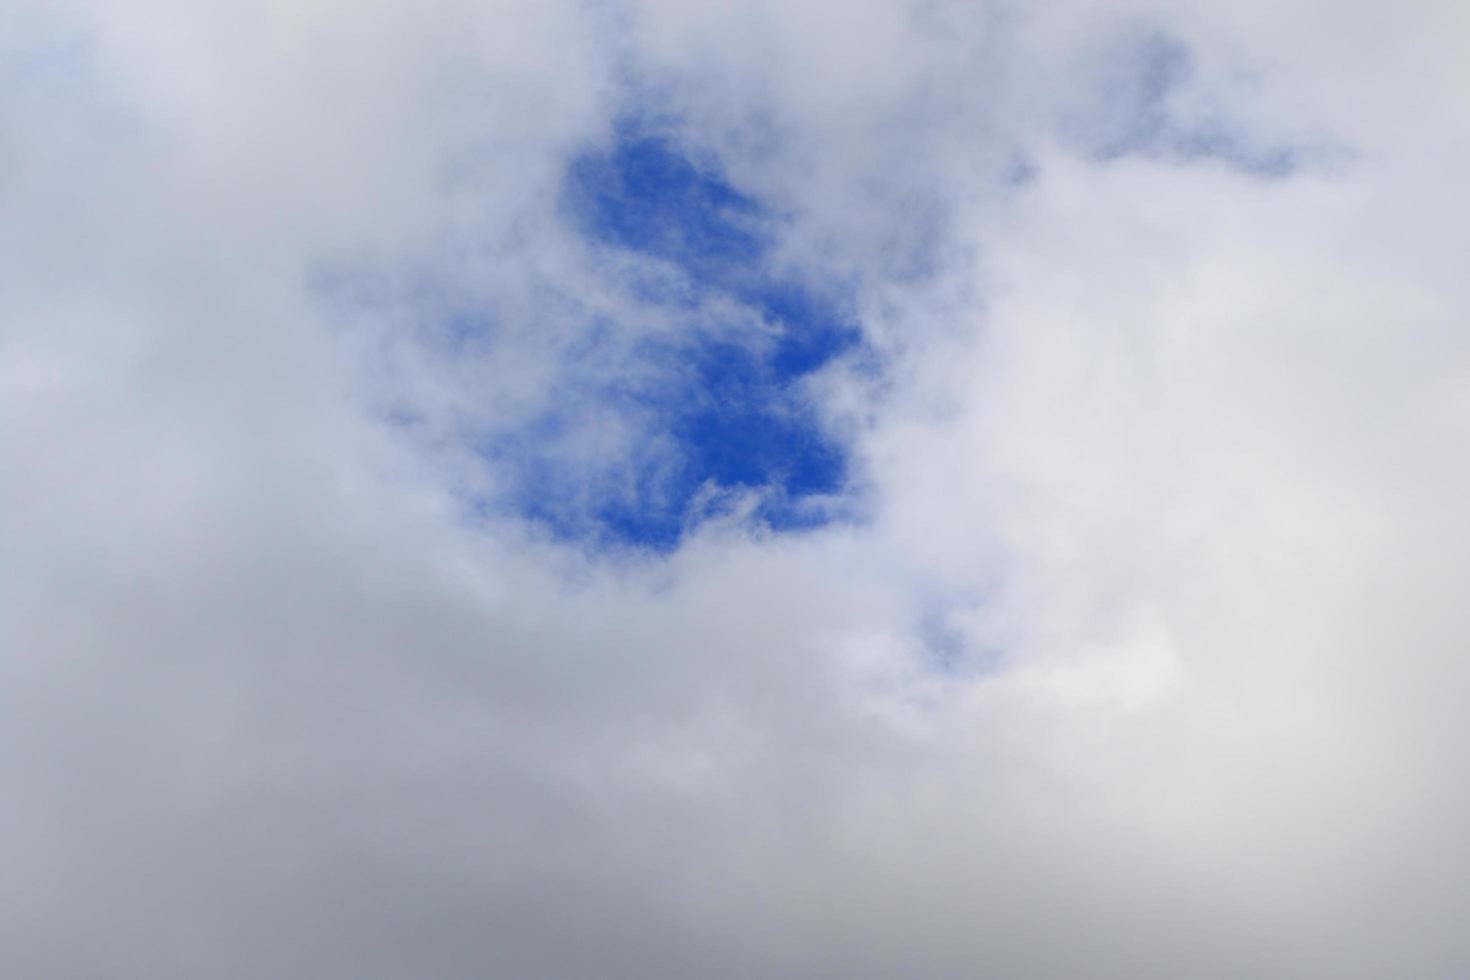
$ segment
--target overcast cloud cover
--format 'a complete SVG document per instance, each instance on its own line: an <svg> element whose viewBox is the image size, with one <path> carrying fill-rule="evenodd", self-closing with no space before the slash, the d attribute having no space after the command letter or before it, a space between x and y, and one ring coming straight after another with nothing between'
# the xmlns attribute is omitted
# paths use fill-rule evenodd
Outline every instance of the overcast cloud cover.
<svg viewBox="0 0 1470 980"><path fill-rule="evenodd" d="M552 978L1457 978L1469 975L1470 640L1470 194L1470 8L1460 2L777 0L429 0L0 0L0 976L41 980Z"/></svg>

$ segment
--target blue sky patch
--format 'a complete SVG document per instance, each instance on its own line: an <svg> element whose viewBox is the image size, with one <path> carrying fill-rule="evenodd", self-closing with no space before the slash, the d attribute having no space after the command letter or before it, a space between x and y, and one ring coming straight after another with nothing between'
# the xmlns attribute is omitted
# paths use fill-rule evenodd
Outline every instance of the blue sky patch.
<svg viewBox="0 0 1470 980"><path fill-rule="evenodd" d="M1186 42L1163 32L1131 33L1103 50L1091 73L1088 98L1075 107L1064 122L1065 133L1088 155L1102 162L1132 155L1185 162L1213 159L1260 177L1288 177L1310 156L1322 154L1254 131L1225 105L1199 80L1196 62Z"/></svg>
<svg viewBox="0 0 1470 980"><path fill-rule="evenodd" d="M583 153L571 163L564 188L574 218L584 233L602 243L670 261L715 280L725 279L759 258L765 249L762 232L763 215L754 201L726 183L721 175L704 172L665 139L624 133L610 150Z"/></svg>
<svg viewBox="0 0 1470 980"><path fill-rule="evenodd" d="M860 343L859 330L837 297L772 268L771 258L782 220L757 200L733 186L720 170L692 156L669 137L622 127L610 145L589 150L572 160L565 175L562 207L568 220L592 247L666 265L676 272L682 288L667 296L648 295L637 283L624 285L675 316L676 328L641 341L632 354L632 370L600 366L593 351L566 377L580 389L563 402L614 415L644 438L608 468L586 473L555 451L558 432L578 420L548 417L532 433L486 443L487 455L517 472L516 509L563 539L670 551L693 526L753 498L753 519L776 531L817 527L832 519L849 476L849 461L842 445L823 426L805 394L804 381Z"/></svg>

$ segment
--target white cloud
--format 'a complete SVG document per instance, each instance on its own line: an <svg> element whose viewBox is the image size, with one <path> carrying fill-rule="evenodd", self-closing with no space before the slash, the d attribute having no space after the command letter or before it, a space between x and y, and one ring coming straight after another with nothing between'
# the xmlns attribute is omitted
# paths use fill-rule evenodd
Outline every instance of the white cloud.
<svg viewBox="0 0 1470 980"><path fill-rule="evenodd" d="M612 4L9 4L20 29L0 46L0 672L1 972L24 977L781 976L1460 976L1470 958L1458 921L1464 904L1464 581L1470 554L1465 248L1464 16L1455 5L1044 5ZM711 521L668 558L592 557L530 539L510 522L465 522L454 493L497 476L456 440L557 398L596 398L547 386L592 318L619 340L680 326L556 220L561 168L638 109L677 116L687 141L792 219L777 260L798 274L849 285L882 375L833 369L812 386L862 466L865 520L796 536ZM1352 154L1272 180L1223 159L1080 155L1060 128L1099 45L1140 25L1179 39L1200 66L1180 114L1219 108L1263 141L1342 145ZM445 295L484 303L509 339L495 355L445 358L428 321ZM386 405L416 409L438 451L395 435L374 413ZM371 282L372 316L344 317L331 276ZM651 434L592 428L581 453L606 455ZM936 670L936 630L974 669Z"/></svg>

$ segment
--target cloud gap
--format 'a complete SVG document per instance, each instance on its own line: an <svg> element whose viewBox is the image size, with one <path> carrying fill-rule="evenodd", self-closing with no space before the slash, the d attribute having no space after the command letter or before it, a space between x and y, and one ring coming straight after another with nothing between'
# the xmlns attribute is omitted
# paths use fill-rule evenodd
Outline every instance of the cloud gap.
<svg viewBox="0 0 1470 980"><path fill-rule="evenodd" d="M641 336L622 359L601 350L585 351L564 367L563 385L576 389L525 431L484 440L480 451L491 464L515 473L506 507L559 539L592 547L671 551L699 523L736 512L766 529L785 532L817 528L839 517L851 466L844 447L826 428L807 394L807 383L819 370L860 349L860 331L839 296L778 267L773 259L783 219L673 138L627 122L617 127L609 145L590 148L568 162L562 192L561 213L594 254L612 257L625 272L614 286L667 319L670 327ZM614 459L589 462L558 451L567 433L585 423L572 414L592 412L612 419L635 436ZM649 264L673 269L674 276L645 274Z"/></svg>

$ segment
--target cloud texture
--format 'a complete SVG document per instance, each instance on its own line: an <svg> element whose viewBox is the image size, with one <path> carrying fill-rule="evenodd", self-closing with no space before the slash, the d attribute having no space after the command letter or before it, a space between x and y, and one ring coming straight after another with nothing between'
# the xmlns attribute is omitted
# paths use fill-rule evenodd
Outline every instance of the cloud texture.
<svg viewBox="0 0 1470 980"><path fill-rule="evenodd" d="M0 975L29 978L476 978L1462 977L1470 967L1467 728L1470 549L1470 241L1467 17L1461 4L1072 2L363 2L0 1L0 338ZM609 221L576 192L578 170L652 144L703 204ZM762 462L717 460L690 417L758 432ZM802 446L841 459L824 479L801 482ZM607 515L654 513L662 538L623 532Z"/></svg>

